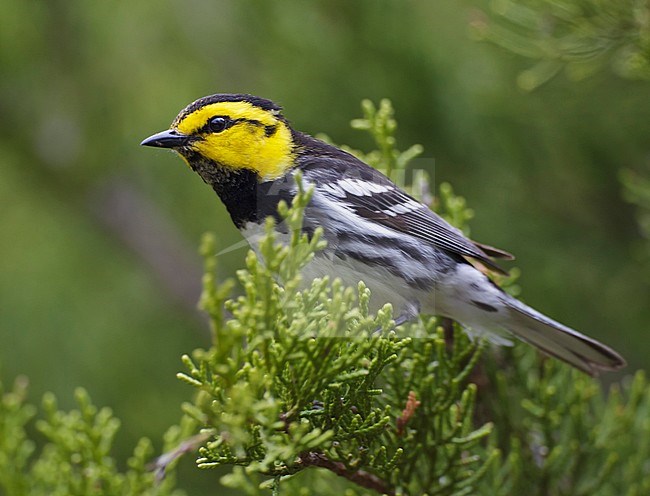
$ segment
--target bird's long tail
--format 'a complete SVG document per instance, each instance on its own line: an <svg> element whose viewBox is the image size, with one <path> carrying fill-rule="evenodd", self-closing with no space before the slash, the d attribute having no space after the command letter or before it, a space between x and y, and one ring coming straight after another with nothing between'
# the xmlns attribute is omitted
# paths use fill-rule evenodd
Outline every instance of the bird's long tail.
<svg viewBox="0 0 650 496"><path fill-rule="evenodd" d="M509 297L505 302L509 316L505 325L507 329L520 339L535 346L545 353L564 361L581 370L591 375L597 375L602 370L616 370L625 366L626 362L617 352L605 345L557 322L529 307L515 299Z"/></svg>

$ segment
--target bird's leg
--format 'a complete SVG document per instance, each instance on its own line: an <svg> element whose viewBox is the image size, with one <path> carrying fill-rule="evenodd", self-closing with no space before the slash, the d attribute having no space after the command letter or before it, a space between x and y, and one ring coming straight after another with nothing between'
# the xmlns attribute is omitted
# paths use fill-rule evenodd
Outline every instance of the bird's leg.
<svg viewBox="0 0 650 496"><path fill-rule="evenodd" d="M444 338L447 349L451 350L453 348L454 340L454 335L453 320L449 318L445 317L440 317L440 326L443 328Z"/></svg>
<svg viewBox="0 0 650 496"><path fill-rule="evenodd" d="M395 327L398 327L406 323L414 321L418 318L420 311L420 304L417 300L412 302L408 302L402 309L398 316L394 320ZM382 330L381 326L374 331L374 335Z"/></svg>
<svg viewBox="0 0 650 496"><path fill-rule="evenodd" d="M409 313L402 312L394 321L395 325L395 327L398 327L408 322L413 321L417 318L417 314L413 315Z"/></svg>

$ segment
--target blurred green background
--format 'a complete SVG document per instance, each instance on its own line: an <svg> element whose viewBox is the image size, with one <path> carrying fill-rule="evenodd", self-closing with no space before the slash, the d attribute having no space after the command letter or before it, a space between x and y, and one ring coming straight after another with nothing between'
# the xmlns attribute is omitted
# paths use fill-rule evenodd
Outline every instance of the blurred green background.
<svg viewBox="0 0 650 496"><path fill-rule="evenodd" d="M248 92L278 101L295 127L312 134L326 132L334 141L367 150L369 139L348 127L363 98L390 98L396 107L401 148L420 142L427 151L413 167L427 167L437 182L449 181L475 210L472 237L516 253L525 300L559 320L612 345L628 358L631 370L647 366L650 295L648 268L639 262L641 241L633 207L622 199L619 170L648 168L650 146L649 83L623 80L606 70L577 83L560 75L530 94L518 88L515 78L531 62L469 36L469 22L484 2L296 1L83 2L78 0L4 0L0 20L0 366L3 382L25 373L30 379L33 402L46 391L55 391L63 407L72 406L73 387L86 386L97 405L110 405L124 424L117 443L125 457L142 434L158 441L164 429L180 417L179 403L191 396L192 390L175 379L181 354L208 344L208 330L194 305L200 290L200 262L196 249L201 232L217 231L222 248L241 240L215 195L171 153L138 147L140 140L167 127L180 108L198 97L217 92ZM220 257L224 278L243 265L244 249ZM202 474L205 486L215 488L215 474ZM192 489L187 476L180 486Z"/></svg>

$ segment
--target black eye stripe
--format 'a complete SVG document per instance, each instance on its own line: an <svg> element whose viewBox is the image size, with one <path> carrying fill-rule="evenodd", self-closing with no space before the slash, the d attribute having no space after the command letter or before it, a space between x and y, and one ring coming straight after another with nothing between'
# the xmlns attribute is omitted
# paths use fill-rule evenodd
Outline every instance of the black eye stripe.
<svg viewBox="0 0 650 496"><path fill-rule="evenodd" d="M226 120L226 126L220 131L215 131L220 132L225 130L229 128L238 123L242 122L250 124L261 127L264 127L266 137L272 136L277 130L277 124L273 125L265 125L258 121L257 120L244 118L232 119L226 116L212 116L204 126L197 131L197 134L207 134L215 132L211 127L211 123L214 119L218 118L222 118Z"/></svg>

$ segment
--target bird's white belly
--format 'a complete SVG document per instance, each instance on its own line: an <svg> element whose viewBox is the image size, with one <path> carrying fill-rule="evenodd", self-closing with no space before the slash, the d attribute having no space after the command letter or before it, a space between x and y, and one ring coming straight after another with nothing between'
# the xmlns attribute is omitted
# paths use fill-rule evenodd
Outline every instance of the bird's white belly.
<svg viewBox="0 0 650 496"><path fill-rule="evenodd" d="M316 253L313 259L302 269L303 285L308 286L313 279L327 276L332 280L339 278L345 287L352 287L356 292L360 280L364 282L371 292L369 310L374 314L387 303L393 304L393 316L398 315L402 310L419 299L414 291L383 267L371 267L351 258L342 259L335 256L329 252L325 251ZM264 235L264 227L258 224L250 223L243 229L242 233L253 250L260 256L258 245ZM275 232L277 241L284 243L290 243L289 235Z"/></svg>
<svg viewBox="0 0 650 496"><path fill-rule="evenodd" d="M364 282L371 292L369 310L374 314L387 303L392 304L395 316L415 299L410 289L404 285L400 285L397 278L381 267L370 267L349 257L345 260L323 253L316 255L310 263L304 267L302 272L304 280L308 283L315 278L328 276L332 280L339 277L345 287L350 287L356 290L360 281Z"/></svg>

